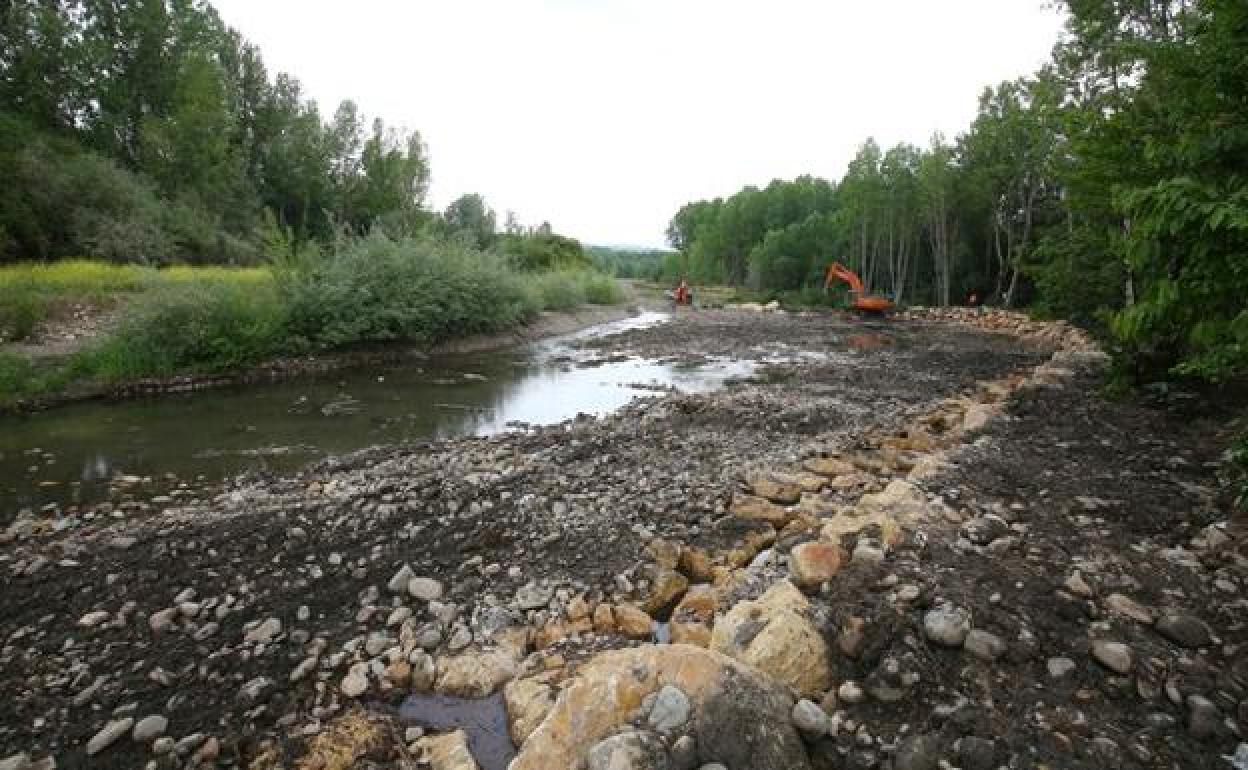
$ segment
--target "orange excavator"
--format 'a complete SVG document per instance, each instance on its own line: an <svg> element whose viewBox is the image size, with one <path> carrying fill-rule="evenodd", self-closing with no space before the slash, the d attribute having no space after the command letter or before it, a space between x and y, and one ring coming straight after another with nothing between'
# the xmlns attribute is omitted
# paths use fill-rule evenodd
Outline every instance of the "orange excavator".
<svg viewBox="0 0 1248 770"><path fill-rule="evenodd" d="M877 296L866 296L863 284L858 275L839 263L833 262L827 268L825 274L824 289L828 291L837 280L842 281L849 285L851 297L851 308L862 313L883 314L893 309L894 304L886 298Z"/></svg>

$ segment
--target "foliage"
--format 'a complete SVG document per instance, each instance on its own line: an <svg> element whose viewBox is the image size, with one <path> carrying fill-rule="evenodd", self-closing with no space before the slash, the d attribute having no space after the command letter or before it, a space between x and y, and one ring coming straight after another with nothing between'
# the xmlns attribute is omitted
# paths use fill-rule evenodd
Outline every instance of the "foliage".
<svg viewBox="0 0 1248 770"><path fill-rule="evenodd" d="M661 250L636 250L620 249L598 246L588 246L587 251L595 269L621 278L654 281L662 278L665 261L670 257L678 256L676 252Z"/></svg>
<svg viewBox="0 0 1248 770"><path fill-rule="evenodd" d="M429 162L420 134L395 131L376 119L369 129L355 104L345 101L327 122L290 75L269 76L258 51L225 25L209 4L184 2L69 2L65 0L12 0L0 9L0 177L8 182L0 192L0 260L83 256L158 264L182 261L239 263L256 261L267 233L266 210L287 233L293 249L313 239L328 240L339 226L359 235L379 226L398 236L420 231L429 220L422 208L429 180Z"/></svg>
<svg viewBox="0 0 1248 770"><path fill-rule="evenodd" d="M507 257L517 268L525 270L545 270L584 269L591 265L590 259L578 240L555 234L531 233L529 234L505 234L498 236L495 248Z"/></svg>

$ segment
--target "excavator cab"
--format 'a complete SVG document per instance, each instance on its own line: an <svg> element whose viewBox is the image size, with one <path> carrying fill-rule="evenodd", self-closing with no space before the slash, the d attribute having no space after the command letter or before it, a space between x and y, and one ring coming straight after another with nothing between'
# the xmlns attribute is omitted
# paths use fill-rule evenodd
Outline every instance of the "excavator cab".
<svg viewBox="0 0 1248 770"><path fill-rule="evenodd" d="M824 290L828 290L839 280L847 284L850 288L851 300L851 308L859 313L884 314L895 308L893 302L883 297L866 295L863 284L859 276L851 270L837 262L833 262L827 268L825 272Z"/></svg>

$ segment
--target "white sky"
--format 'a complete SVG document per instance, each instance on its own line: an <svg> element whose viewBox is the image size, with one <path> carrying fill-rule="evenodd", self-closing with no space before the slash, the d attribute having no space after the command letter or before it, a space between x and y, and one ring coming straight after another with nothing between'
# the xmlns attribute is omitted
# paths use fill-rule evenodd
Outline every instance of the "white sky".
<svg viewBox="0 0 1248 770"><path fill-rule="evenodd" d="M862 140L872 135L885 147L902 140L923 144L938 130L952 137L970 125L982 87L1033 72L1046 60L1061 28L1061 17L1040 0L350 0L212 0L226 22L260 47L271 74L285 70L299 78L326 118L343 98L355 99L364 115L422 132L432 159L431 204L440 209L463 192L480 192L500 216L513 209L525 225L549 220L556 230L590 243L662 245L666 223L683 203L806 173L838 179Z"/></svg>

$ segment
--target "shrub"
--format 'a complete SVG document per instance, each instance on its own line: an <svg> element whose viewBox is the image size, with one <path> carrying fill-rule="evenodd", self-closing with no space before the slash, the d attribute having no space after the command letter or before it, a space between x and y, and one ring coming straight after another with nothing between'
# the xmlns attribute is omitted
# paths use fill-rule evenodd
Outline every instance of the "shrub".
<svg viewBox="0 0 1248 770"><path fill-rule="evenodd" d="M81 366L86 372L106 380L121 380L139 377L168 375L182 371L220 371L256 363L283 353L285 313L275 291L270 287L222 281L189 281L181 284L170 284L143 295L128 308L117 330L100 346L84 354Z"/></svg>
<svg viewBox="0 0 1248 770"><path fill-rule="evenodd" d="M583 290L587 303L599 305L609 305L620 304L624 299L624 294L619 284L612 276L593 272L583 272L582 279Z"/></svg>
<svg viewBox="0 0 1248 770"><path fill-rule="evenodd" d="M453 337L505 329L532 318L541 308L540 301L515 275L501 256L481 252L464 245L415 239L392 240L379 234L344 243L331 255L298 261L293 267L278 271L278 287L289 308L291 333L296 340L317 349L397 341L434 343Z"/></svg>
<svg viewBox="0 0 1248 770"><path fill-rule="evenodd" d="M0 285L0 343L25 340L31 336L40 322L48 315L48 301L44 296L20 286L8 286Z"/></svg>
<svg viewBox="0 0 1248 770"><path fill-rule="evenodd" d="M581 282L576 274L561 272L537 273L528 277L540 298L542 308L548 310L566 310L585 304L586 296Z"/></svg>

